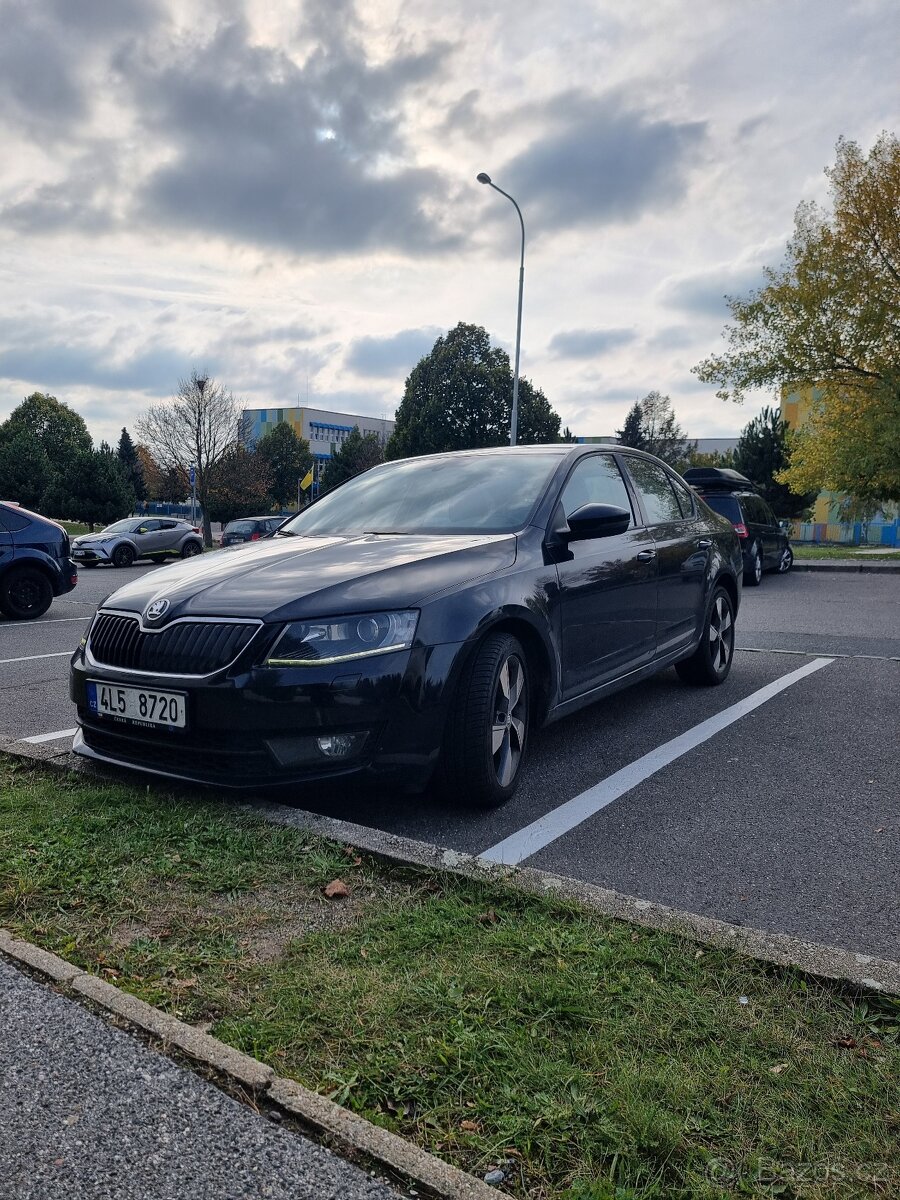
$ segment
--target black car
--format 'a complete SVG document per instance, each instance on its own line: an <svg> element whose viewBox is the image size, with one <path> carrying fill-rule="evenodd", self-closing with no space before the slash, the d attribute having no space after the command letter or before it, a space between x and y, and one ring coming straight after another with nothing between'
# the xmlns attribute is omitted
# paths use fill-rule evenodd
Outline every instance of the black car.
<svg viewBox="0 0 900 1200"><path fill-rule="evenodd" d="M221 537L221 545L225 547L262 539L274 533L284 521L285 517L268 515L269 516L241 518L230 522L224 527Z"/></svg>
<svg viewBox="0 0 900 1200"><path fill-rule="evenodd" d="M646 453L609 447L556 445L459 452L386 463L350 480L290 520L269 540L190 564L167 567L124 586L105 601L72 661L71 688L80 727L74 747L82 755L173 777L230 786L293 785L358 776L398 780L409 790L421 789L435 775L448 794L476 805L506 801L517 785L532 730L671 665L690 683L721 685L730 671L741 588L741 553L732 525L709 510L677 475Z"/></svg>
<svg viewBox="0 0 900 1200"><path fill-rule="evenodd" d="M740 540L743 555L744 583L750 586L758 586L765 571L785 573L792 567L794 555L790 545L789 534L749 479L737 471L726 468L692 468L684 472L684 478L709 506L732 522Z"/></svg>
<svg viewBox="0 0 900 1200"><path fill-rule="evenodd" d="M9 619L30 619L39 617L47 611L55 597L71 591L78 583L77 568L70 556L70 541L68 533L61 525L12 503L4 502L0 504L0 609Z"/></svg>

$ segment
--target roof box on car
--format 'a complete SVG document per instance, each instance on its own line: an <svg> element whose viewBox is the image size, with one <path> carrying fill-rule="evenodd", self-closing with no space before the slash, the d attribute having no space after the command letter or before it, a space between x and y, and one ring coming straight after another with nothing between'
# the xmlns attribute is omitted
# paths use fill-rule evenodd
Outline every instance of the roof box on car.
<svg viewBox="0 0 900 1200"><path fill-rule="evenodd" d="M685 481L695 488L712 490L733 491L756 490L755 486L747 477L736 471L728 468L699 467L686 470L683 474Z"/></svg>

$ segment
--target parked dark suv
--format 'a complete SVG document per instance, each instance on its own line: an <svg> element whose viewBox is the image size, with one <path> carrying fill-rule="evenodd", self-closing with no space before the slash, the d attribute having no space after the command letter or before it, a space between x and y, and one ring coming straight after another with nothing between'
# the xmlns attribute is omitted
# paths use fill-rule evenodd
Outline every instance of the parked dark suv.
<svg viewBox="0 0 900 1200"><path fill-rule="evenodd" d="M77 568L70 556L70 541L66 530L58 524L11 503L0 502L0 608L6 617L18 620L40 617L48 610L54 597L71 591L77 584Z"/></svg>
<svg viewBox="0 0 900 1200"><path fill-rule="evenodd" d="M766 502L758 493L750 480L735 470L723 468L693 468L684 472L684 478L711 508L731 521L739 537L742 549L744 570L743 582L751 587L759 585L764 571L788 572L793 564L793 555L788 535Z"/></svg>

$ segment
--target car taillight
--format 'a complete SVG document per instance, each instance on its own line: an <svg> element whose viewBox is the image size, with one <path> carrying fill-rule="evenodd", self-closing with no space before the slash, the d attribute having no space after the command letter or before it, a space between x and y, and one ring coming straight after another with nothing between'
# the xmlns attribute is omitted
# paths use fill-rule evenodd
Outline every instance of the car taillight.
<svg viewBox="0 0 900 1200"><path fill-rule="evenodd" d="M192 527L192 530L194 533L199 535L201 532L201 528L199 527Z"/></svg>
<svg viewBox="0 0 900 1200"><path fill-rule="evenodd" d="M740 538L746 538L748 535L748 531L746 526L743 522L733 523L736 532Z"/></svg>
<svg viewBox="0 0 900 1200"><path fill-rule="evenodd" d="M254 532L251 536L250 540L252 541L259 540L261 536L259 532Z"/></svg>

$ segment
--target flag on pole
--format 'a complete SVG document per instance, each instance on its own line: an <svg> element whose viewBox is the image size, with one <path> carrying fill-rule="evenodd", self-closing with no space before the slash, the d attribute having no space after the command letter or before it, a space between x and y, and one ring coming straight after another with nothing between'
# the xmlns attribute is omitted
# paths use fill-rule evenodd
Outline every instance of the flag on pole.
<svg viewBox="0 0 900 1200"><path fill-rule="evenodd" d="M311 467L300 483L300 488L305 491L313 484L313 471Z"/></svg>

